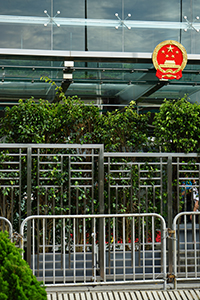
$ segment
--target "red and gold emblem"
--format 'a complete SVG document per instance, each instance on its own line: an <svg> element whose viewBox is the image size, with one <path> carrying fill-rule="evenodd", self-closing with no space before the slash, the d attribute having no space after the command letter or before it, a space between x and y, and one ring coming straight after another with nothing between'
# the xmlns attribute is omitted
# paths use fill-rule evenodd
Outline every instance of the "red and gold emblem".
<svg viewBox="0 0 200 300"><path fill-rule="evenodd" d="M171 40L166 40L157 45L155 49L154 50L152 58L154 66L157 70L156 75L159 79L180 79L182 76L182 71L185 67L187 63L187 53L184 47L178 42Z"/></svg>

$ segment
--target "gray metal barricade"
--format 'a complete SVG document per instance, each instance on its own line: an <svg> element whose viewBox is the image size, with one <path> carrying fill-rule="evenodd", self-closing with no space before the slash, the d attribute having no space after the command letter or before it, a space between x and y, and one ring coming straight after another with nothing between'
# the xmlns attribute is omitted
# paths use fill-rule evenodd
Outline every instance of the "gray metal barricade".
<svg viewBox="0 0 200 300"><path fill-rule="evenodd" d="M200 229L199 225L200 219L200 211L196 212L182 212L177 215L176 216L173 221L173 234L174 232L173 241L173 251L174 273L174 286L176 289L179 282L200 282Z"/></svg>
<svg viewBox="0 0 200 300"><path fill-rule="evenodd" d="M13 238L13 227L11 223L7 218L3 217L0 216L0 230L6 231L4 230L8 229L6 227L8 226L9 228L8 233L9 231L9 236L12 242Z"/></svg>
<svg viewBox="0 0 200 300"><path fill-rule="evenodd" d="M31 266L33 273L38 279L43 281L46 286L65 285L97 285L131 283L162 283L166 290L166 226L164 218L157 214L144 213L142 214L124 214L118 215L114 214L104 215L61 215L28 216L22 223L20 230L22 238L21 248L25 248L23 241L26 237L27 233L27 223L30 222L31 232ZM37 228L39 226L40 230L39 237L37 234ZM148 225L148 237L146 237L146 228Z"/></svg>

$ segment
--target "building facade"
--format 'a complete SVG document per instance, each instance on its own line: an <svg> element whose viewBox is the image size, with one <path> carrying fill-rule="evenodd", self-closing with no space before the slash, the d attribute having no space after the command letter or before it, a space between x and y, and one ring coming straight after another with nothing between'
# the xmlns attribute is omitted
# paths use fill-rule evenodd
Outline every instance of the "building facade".
<svg viewBox="0 0 200 300"><path fill-rule="evenodd" d="M175 99L188 95L191 102L198 101L200 81L199 75L200 51L200 8L197 0L160 0L114 0L109 2L105 0L77 0L73 1L65 0L44 0L26 1L20 0L12 1L8 0L1 3L0 27L1 44L0 49L0 100L2 110L5 105L14 105L20 97L24 99L32 96L36 99L43 98L53 102L55 98L55 93L52 87L40 79L43 76L47 76L63 87L67 96L77 95L87 104L92 102L103 110L123 107L133 100L138 104L138 110L143 111L147 109L154 110L158 109L164 98ZM181 79L160 81L156 76L156 71L152 62L152 53L156 46L164 40L175 40L184 46L188 55L188 62Z"/></svg>

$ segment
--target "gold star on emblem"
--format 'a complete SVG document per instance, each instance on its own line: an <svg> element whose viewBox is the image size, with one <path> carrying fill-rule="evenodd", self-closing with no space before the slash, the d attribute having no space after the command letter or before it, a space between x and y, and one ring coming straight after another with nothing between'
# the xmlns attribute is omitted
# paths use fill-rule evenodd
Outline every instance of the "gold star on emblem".
<svg viewBox="0 0 200 300"><path fill-rule="evenodd" d="M171 46L171 44L168 48L167 46L168 52L173 52L174 47Z"/></svg>

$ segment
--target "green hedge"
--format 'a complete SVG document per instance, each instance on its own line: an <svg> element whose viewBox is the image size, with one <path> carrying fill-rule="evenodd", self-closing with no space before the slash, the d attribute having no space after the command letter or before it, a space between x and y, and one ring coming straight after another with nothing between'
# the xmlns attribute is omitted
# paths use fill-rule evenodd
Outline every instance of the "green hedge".
<svg viewBox="0 0 200 300"><path fill-rule="evenodd" d="M47 300L47 295L45 289L32 273L30 268L26 261L22 259L21 253L21 249L15 247L15 245L9 240L7 231L6 233L0 232L0 300Z"/></svg>

